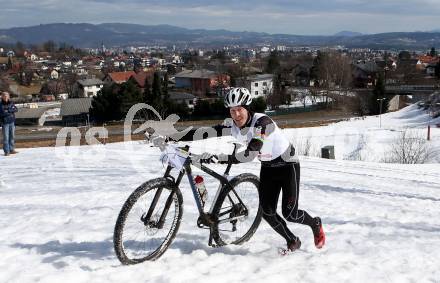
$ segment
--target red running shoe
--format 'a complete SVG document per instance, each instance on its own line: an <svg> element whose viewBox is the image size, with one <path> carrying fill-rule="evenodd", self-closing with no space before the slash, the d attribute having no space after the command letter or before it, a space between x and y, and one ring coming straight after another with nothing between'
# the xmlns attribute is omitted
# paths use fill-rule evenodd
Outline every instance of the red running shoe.
<svg viewBox="0 0 440 283"><path fill-rule="evenodd" d="M316 226L314 230L313 228L314 238L315 247L317 248L320 249L325 245L325 234L322 225L321 219L318 217L315 218L316 222Z"/></svg>

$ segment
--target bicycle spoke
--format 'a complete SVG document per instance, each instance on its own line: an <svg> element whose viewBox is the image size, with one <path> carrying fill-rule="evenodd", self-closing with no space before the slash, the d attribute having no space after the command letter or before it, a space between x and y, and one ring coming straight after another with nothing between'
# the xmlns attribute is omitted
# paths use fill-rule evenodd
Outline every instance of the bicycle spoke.
<svg viewBox="0 0 440 283"><path fill-rule="evenodd" d="M242 180L237 179L237 182L233 184L233 189L230 189L224 198L220 208L216 212L218 219L216 241L219 240L218 244L239 243L248 239L251 236L246 236L249 231L254 232L251 228L255 224L257 227L262 215L257 215L259 211L258 181L254 182L250 180Z"/></svg>
<svg viewBox="0 0 440 283"><path fill-rule="evenodd" d="M180 208L176 203L178 201L176 196L169 200L170 207L164 218L163 226L160 230L157 226L160 218L165 208L166 201L172 192L171 190L165 189L160 197L156 197L156 204L152 210L150 207L157 189L152 189L139 196L135 203L132 204L125 217L125 223L121 237L121 247L123 250L123 254L131 260L135 260L137 262L145 260L145 258L156 255L159 248L163 245L165 241L169 241L169 233L175 233L175 228L172 232L171 229L178 219ZM151 214L149 218L145 219L149 210Z"/></svg>

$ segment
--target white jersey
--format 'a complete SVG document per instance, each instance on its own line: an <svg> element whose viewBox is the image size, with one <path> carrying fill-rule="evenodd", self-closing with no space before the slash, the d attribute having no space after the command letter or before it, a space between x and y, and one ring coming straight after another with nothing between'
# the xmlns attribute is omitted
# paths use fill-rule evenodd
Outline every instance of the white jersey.
<svg viewBox="0 0 440 283"><path fill-rule="evenodd" d="M232 136L241 142L248 144L253 139L257 139L262 141L263 145L258 155L258 159L261 161L271 161L283 155L284 153L289 152L290 143L282 131L267 115L260 113L255 113L245 129L241 129L233 123L231 130ZM270 125L265 125L266 129L265 133L262 133L262 126L258 124L258 120L263 117L268 117L271 121ZM292 161L297 160L297 156L289 156L286 161ZM264 134L268 132L270 134Z"/></svg>

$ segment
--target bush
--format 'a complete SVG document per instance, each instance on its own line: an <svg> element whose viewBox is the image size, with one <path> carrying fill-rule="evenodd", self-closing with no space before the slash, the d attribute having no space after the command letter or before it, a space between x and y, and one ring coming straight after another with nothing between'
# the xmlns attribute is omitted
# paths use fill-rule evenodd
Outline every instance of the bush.
<svg viewBox="0 0 440 283"><path fill-rule="evenodd" d="M189 114L190 110L186 103L182 102L183 103L178 103L170 102L168 105L168 114L176 114L180 117L183 118L187 118Z"/></svg>
<svg viewBox="0 0 440 283"><path fill-rule="evenodd" d="M225 116L228 114L228 110L229 109L225 108L224 103L222 99L217 99L213 102L211 102L207 100L198 100L194 108L193 115L200 118L200 117L207 118L215 116Z"/></svg>
<svg viewBox="0 0 440 283"><path fill-rule="evenodd" d="M122 104L122 100L119 94L119 87L116 85L105 85L103 89L98 92L97 96L94 97L92 101L91 116L95 121L101 122L119 120L123 118Z"/></svg>
<svg viewBox="0 0 440 283"><path fill-rule="evenodd" d="M250 109L255 112L259 112L264 113L267 107L267 104L264 98L260 96L254 99L253 100L250 106Z"/></svg>
<svg viewBox="0 0 440 283"><path fill-rule="evenodd" d="M101 122L122 120L131 107L136 104L142 102L142 95L139 89L131 82L129 81L120 85L113 84L111 85L105 85L92 100L91 116L96 121Z"/></svg>
<svg viewBox="0 0 440 283"><path fill-rule="evenodd" d="M211 106L209 102L205 100L198 100L194 108L193 115L199 117L209 116L211 113Z"/></svg>
<svg viewBox="0 0 440 283"><path fill-rule="evenodd" d="M391 149L388 155L384 158L384 162L390 163L413 164L421 164L425 163L434 158L438 155L434 150L429 142L425 138L424 136L413 130L406 129L396 138L394 140L391 146Z"/></svg>

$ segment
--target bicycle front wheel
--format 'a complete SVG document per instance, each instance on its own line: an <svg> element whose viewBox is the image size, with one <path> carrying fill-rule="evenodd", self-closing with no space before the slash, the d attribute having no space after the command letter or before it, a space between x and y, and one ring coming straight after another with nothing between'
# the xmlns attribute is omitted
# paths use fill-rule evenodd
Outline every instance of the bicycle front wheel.
<svg viewBox="0 0 440 283"><path fill-rule="evenodd" d="M134 191L126 201L121 210L116 223L114 233L114 246L117 257L124 264L134 264L149 260L154 260L160 257L166 250L173 240L178 230L182 216L183 210L183 200L180 190L174 186L173 182L165 178L158 178L149 181L143 184Z"/></svg>
<svg viewBox="0 0 440 283"><path fill-rule="evenodd" d="M213 214L217 219L217 223L213 230L213 238L219 246L230 244L241 244L249 240L256 231L261 221L262 215L262 210L260 206L258 189L259 185L259 179L254 174L239 174L229 182L231 186L224 189L214 207Z"/></svg>

